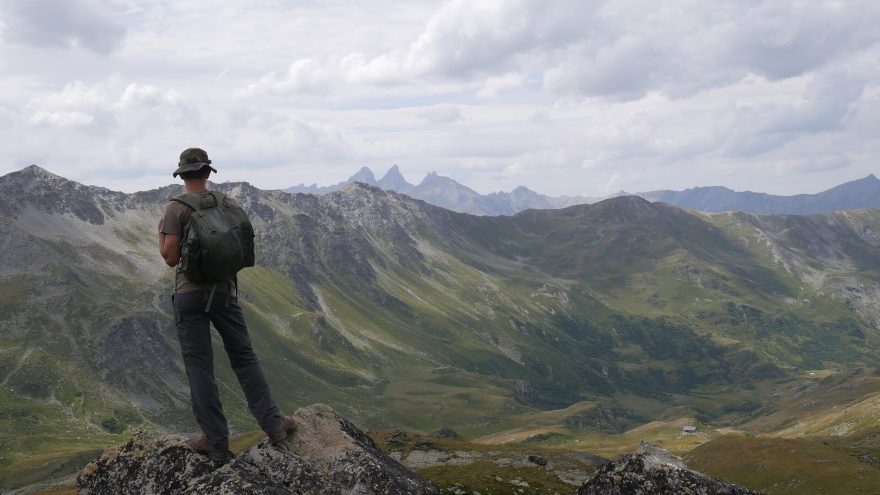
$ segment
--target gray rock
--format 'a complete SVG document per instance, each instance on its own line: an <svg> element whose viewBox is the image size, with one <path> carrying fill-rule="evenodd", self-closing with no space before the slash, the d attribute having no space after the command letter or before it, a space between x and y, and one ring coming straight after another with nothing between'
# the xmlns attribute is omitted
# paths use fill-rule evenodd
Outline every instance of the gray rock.
<svg viewBox="0 0 880 495"><path fill-rule="evenodd" d="M601 467L597 472L578 489L577 495L675 495L682 494L705 495L752 495L757 493L743 487L718 480L687 468L682 459L656 445L643 441L633 455L625 454Z"/></svg>
<svg viewBox="0 0 880 495"><path fill-rule="evenodd" d="M297 426L296 432L277 446L273 446L265 439L241 453L229 463L219 466L188 448L185 437L170 435L140 433L125 445L109 448L95 461L84 468L77 480L82 495L114 494L436 494L440 491L432 484L383 454L369 437L326 405L318 404L297 410L292 416Z"/></svg>
<svg viewBox="0 0 880 495"><path fill-rule="evenodd" d="M409 441L409 437L404 431L398 430L385 438L385 441L390 444L404 444Z"/></svg>
<svg viewBox="0 0 880 495"><path fill-rule="evenodd" d="M456 439L460 439L461 437L456 431L448 427L444 426L432 432L432 436L439 438Z"/></svg>
<svg viewBox="0 0 880 495"><path fill-rule="evenodd" d="M532 463L536 464L540 466L546 466L549 462L544 458L540 456L534 455L529 455L528 457L528 461Z"/></svg>

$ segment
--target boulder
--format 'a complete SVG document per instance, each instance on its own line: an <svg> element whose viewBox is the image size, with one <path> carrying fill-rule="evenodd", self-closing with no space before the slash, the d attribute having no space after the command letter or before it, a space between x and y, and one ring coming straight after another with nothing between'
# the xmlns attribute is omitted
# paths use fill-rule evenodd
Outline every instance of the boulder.
<svg viewBox="0 0 880 495"><path fill-rule="evenodd" d="M456 439L461 439L461 436L454 430L448 427L444 426L432 432L432 436L437 438Z"/></svg>
<svg viewBox="0 0 880 495"><path fill-rule="evenodd" d="M296 432L274 447L265 439L247 449L226 464L218 465L188 448L186 437L141 432L125 445L109 448L95 461L84 468L77 480L81 495L116 494L319 494L439 494L439 490L432 484L382 453L369 437L326 405L319 404L300 409L291 416L296 424Z"/></svg>
<svg viewBox="0 0 880 495"><path fill-rule="evenodd" d="M756 495L756 493L743 487L718 480L687 468L682 459L656 445L643 441L634 454L624 454L615 461L609 462L599 468L597 472L578 489L577 495L678 495L682 494L697 495Z"/></svg>

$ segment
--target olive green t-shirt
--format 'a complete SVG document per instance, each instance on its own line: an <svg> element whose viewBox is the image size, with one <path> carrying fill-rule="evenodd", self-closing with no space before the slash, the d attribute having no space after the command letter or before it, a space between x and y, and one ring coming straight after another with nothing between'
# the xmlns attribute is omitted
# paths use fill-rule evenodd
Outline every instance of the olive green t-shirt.
<svg viewBox="0 0 880 495"><path fill-rule="evenodd" d="M189 207L177 201L169 201L166 206L164 214L160 222L159 231L167 235L175 235L181 237L181 244L183 243L184 229L190 220L193 210ZM176 272L176 292L190 292L200 290L211 290L214 285L213 283L197 283L189 280L178 264L175 268ZM234 283L232 279L227 283L220 283L216 284L216 292L227 292L229 287ZM225 196L224 203L228 205L237 205L236 201L232 198ZM207 192L197 193L191 192L187 194L200 199L207 194Z"/></svg>

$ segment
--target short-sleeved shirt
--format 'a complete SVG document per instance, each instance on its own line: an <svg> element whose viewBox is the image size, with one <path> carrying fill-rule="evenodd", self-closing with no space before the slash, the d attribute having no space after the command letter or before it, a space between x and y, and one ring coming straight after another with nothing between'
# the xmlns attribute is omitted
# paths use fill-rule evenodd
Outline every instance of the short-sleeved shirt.
<svg viewBox="0 0 880 495"><path fill-rule="evenodd" d="M184 230L191 218L193 210L188 206L177 201L170 201L166 206L164 214L160 222L159 231L167 235L175 235L180 237L182 246L184 234ZM180 263L175 267L176 273L176 292L189 292L201 290L211 290L215 283L198 283L191 281L181 269ZM216 292L226 292L234 280L229 280L229 284L221 283L216 284ZM208 192L196 193L191 191L187 193L200 201ZM223 202L228 205L238 205L234 199L226 196Z"/></svg>

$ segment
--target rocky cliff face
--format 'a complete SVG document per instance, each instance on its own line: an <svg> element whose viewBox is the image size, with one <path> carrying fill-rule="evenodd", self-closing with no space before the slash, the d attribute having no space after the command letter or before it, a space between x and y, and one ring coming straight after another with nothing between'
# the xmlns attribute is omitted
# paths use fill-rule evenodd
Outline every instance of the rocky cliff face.
<svg viewBox="0 0 880 495"><path fill-rule="evenodd" d="M119 494L227 494L231 495L264 494L409 494L418 495L439 493L438 489L397 462L384 455L367 435L326 405L312 405L292 414L297 426L296 432L277 446L272 446L266 439L249 448L225 465L218 465L188 448L185 437L142 433L123 446L107 449L99 459L84 468L77 480L82 495Z"/></svg>
<svg viewBox="0 0 880 495"><path fill-rule="evenodd" d="M633 455L625 454L616 461L610 462L601 467L596 474L578 489L577 495L680 495L684 494L697 495L753 495L757 493L743 487L718 480L689 469L680 458L653 444L643 441Z"/></svg>

